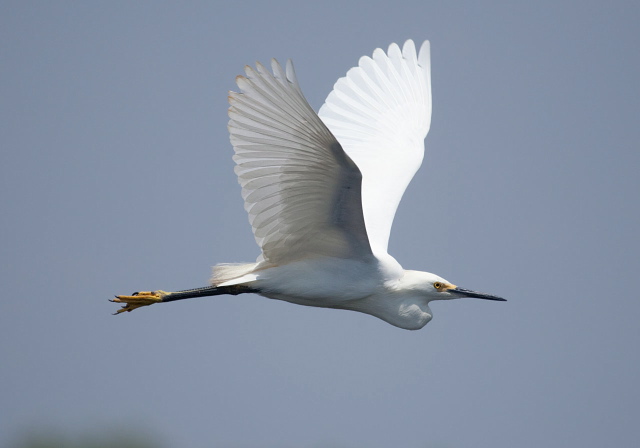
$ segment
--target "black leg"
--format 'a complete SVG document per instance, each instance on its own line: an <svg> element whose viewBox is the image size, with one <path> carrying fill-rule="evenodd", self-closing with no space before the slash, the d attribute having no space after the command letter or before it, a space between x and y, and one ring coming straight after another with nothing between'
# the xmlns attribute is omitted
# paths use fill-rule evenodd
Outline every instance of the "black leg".
<svg viewBox="0 0 640 448"><path fill-rule="evenodd" d="M162 302L168 302L198 297L202 297L220 295L226 294L235 295L246 293L255 293L259 290L243 285L232 285L230 286L225 286L219 287L213 286L191 289L182 291L172 292L162 297Z"/></svg>

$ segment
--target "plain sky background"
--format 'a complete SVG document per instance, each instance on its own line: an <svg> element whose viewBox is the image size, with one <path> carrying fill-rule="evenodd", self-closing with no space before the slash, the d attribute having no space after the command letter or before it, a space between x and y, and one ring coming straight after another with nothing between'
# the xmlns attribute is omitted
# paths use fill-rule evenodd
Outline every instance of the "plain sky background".
<svg viewBox="0 0 640 448"><path fill-rule="evenodd" d="M326 447L367 448L637 447L640 442L640 300L638 285L640 262L640 88L640 7L638 1L422 1L374 2L0 2L0 286L0 446L42 427L69 434L132 432L151 435L167 447ZM115 317L117 306L106 300L114 295L149 289L177 290L206 285L213 263L253 261L258 253L242 204L227 133L226 95L245 64L292 57L306 98L317 111L337 79L373 49L409 38L432 41L433 109L425 162L399 206L389 250L405 267L434 272L461 286L505 296L507 304L468 299L433 303L434 321L418 332L401 330L373 317L353 312L307 308L253 296L207 298L156 306Z"/></svg>

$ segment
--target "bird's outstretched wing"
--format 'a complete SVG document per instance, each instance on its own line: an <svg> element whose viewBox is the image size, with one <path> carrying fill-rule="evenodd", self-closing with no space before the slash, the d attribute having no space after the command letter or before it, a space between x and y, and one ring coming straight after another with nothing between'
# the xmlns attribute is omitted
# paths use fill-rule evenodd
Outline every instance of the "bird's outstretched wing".
<svg viewBox="0 0 640 448"><path fill-rule="evenodd" d="M361 174L358 168L345 153L338 142L306 101L298 85L291 61L287 63L286 74L277 61L272 60L273 75L259 62L256 69L245 67L246 76L237 76L236 81L242 93L230 92L229 125L230 139L235 151L236 171L255 238L262 251L260 260L270 264L282 264L315 256L329 256L345 258L364 257L371 254L363 218L361 195Z"/></svg>
<svg viewBox="0 0 640 448"><path fill-rule="evenodd" d="M429 41L424 41L417 56L414 42L408 39L401 50L395 43L390 45L387 54L381 49L375 49L372 58L362 56L357 67L350 69L345 77L339 79L319 112L320 117L340 143L344 150L357 165L363 175L362 190L363 211L369 241L374 254L386 253L393 219L402 195L422 162L424 151L424 140L429 130L431 118L431 86Z"/></svg>

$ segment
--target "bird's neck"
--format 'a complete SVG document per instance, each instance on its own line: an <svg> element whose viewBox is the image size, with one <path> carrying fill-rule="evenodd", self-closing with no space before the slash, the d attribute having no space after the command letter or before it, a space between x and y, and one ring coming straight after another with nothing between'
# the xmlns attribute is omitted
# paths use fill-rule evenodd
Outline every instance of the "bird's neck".
<svg viewBox="0 0 640 448"><path fill-rule="evenodd" d="M348 303L348 309L365 313L379 318L394 326L409 330L418 330L425 326L432 318L432 313L427 303L422 296L415 294L386 294L382 297L378 295L372 296L359 300Z"/></svg>

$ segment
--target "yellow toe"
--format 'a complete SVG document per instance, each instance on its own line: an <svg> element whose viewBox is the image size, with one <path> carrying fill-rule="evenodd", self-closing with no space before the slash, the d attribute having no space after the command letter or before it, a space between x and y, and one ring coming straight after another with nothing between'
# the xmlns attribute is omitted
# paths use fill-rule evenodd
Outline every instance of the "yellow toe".
<svg viewBox="0 0 640 448"><path fill-rule="evenodd" d="M162 302L162 299L167 293L163 291L145 291L136 293L132 295L119 295L110 301L117 303L123 303L124 305L121 309L117 310L115 314L119 314L125 312L129 312L141 307L151 305L157 303Z"/></svg>

